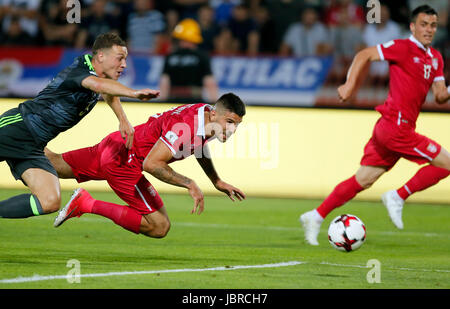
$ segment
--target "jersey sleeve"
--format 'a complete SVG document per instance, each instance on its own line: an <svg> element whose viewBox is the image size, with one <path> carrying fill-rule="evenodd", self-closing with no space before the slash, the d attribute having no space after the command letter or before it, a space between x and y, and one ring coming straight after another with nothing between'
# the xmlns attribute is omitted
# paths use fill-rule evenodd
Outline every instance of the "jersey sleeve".
<svg viewBox="0 0 450 309"><path fill-rule="evenodd" d="M382 44L378 44L376 47L381 60L391 62L398 62L405 58L404 57L404 56L407 51L408 46L401 40L392 40Z"/></svg>
<svg viewBox="0 0 450 309"><path fill-rule="evenodd" d="M438 54L437 55L436 60L437 58L437 65L435 78L434 78L433 82L441 81L445 81L444 68L444 63L443 58L440 52L436 51L433 52Z"/></svg>
<svg viewBox="0 0 450 309"><path fill-rule="evenodd" d="M193 133L190 126L179 117L171 117L164 121L162 126L162 130L160 138L164 143L171 151L174 156L184 152L185 150L190 155L190 149L192 141Z"/></svg>

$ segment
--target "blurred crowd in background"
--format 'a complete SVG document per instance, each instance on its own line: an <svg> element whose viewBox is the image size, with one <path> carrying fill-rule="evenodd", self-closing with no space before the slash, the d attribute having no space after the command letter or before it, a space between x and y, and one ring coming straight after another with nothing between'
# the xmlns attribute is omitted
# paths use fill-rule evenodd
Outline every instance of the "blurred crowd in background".
<svg viewBox="0 0 450 309"><path fill-rule="evenodd" d="M371 46L394 39L409 37L409 15L413 8L425 3L433 7L439 13L439 26L433 45L443 54L444 58L450 58L450 25L448 18L450 8L448 0L401 0L381 1L380 23L368 23L366 17L371 8L367 6L368 0L110 0L81 0L81 23L67 23L67 13L73 7L67 4L68 0L0 0L0 19L1 23L0 46L63 46L68 48L89 49L98 34L112 31L116 32L126 41L131 52L167 55L174 46L171 34L176 24L184 18L195 18L202 29L203 43L198 47L211 55L242 55L249 56L264 55L285 56L332 55L336 58L327 82L332 84L342 82L349 64L356 52L366 46ZM382 63L371 68L372 83L386 83L387 66Z"/></svg>

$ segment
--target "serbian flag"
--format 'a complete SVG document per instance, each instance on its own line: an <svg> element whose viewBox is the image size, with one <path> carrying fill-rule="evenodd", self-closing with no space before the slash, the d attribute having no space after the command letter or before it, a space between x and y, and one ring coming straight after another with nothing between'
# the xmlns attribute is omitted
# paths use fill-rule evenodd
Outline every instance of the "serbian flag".
<svg viewBox="0 0 450 309"><path fill-rule="evenodd" d="M0 95L20 97L26 98L36 96L61 69L61 62L64 53L64 49L59 47L38 47L34 48L24 47L0 47Z"/></svg>

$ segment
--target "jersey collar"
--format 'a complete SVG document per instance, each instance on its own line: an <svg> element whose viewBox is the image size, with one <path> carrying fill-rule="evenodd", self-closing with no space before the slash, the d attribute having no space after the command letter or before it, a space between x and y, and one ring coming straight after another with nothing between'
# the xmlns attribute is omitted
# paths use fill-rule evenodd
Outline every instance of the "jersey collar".
<svg viewBox="0 0 450 309"><path fill-rule="evenodd" d="M198 127L196 135L205 138L205 124L204 113L205 107L209 107L207 108L211 110L212 106L208 104L205 104L198 109Z"/></svg>
<svg viewBox="0 0 450 309"><path fill-rule="evenodd" d="M92 57L91 55L87 54L85 54L84 57L84 65L85 63L88 67L90 73L96 76L99 76L96 73L91 61Z"/></svg>
<svg viewBox="0 0 450 309"><path fill-rule="evenodd" d="M432 55L430 48L425 48L423 44L418 41L413 35L410 35L409 40L416 44L417 46L426 52L427 52L430 57L433 57L433 53Z"/></svg>

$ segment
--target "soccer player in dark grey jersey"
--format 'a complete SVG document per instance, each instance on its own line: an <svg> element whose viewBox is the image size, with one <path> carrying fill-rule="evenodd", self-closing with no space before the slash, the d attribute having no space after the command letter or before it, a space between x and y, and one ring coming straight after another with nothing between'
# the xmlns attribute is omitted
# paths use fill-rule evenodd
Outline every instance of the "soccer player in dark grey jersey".
<svg viewBox="0 0 450 309"><path fill-rule="evenodd" d="M59 180L56 171L45 156L44 151L46 144L60 133L76 125L96 104L101 94L119 120L119 129L128 149L132 147L134 133L134 129L128 120L120 102L120 96L147 101L158 96L160 91L149 89L143 89L137 90L126 87L117 81L126 66L126 59L128 54L125 42L116 35L108 33L98 36L92 48L92 55L84 55L76 58L72 64L60 72L35 98L24 102L0 116L0 161L7 161L13 175L17 179L21 179L23 183L30 188L32 194L21 194L0 202L0 217L7 218L23 218L55 212L59 209L61 200Z"/></svg>

